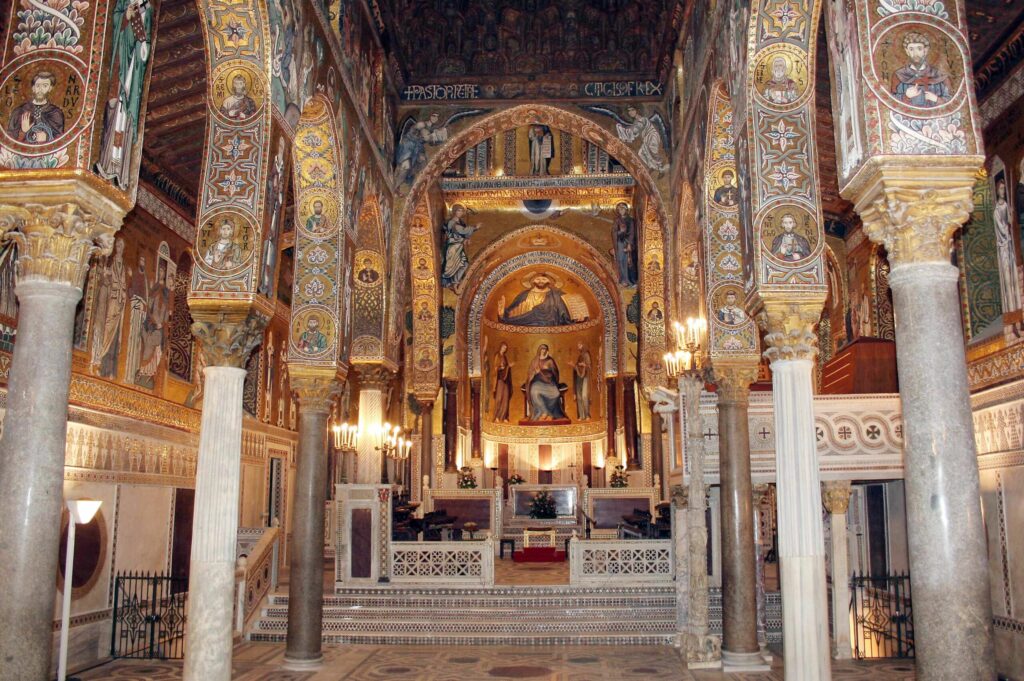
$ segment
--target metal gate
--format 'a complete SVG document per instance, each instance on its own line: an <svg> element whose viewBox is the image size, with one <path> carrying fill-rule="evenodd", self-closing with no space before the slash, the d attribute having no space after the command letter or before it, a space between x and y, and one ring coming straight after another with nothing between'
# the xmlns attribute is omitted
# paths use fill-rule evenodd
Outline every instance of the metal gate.
<svg viewBox="0 0 1024 681"><path fill-rule="evenodd" d="M111 653L113 658L182 659L184 650L185 608L188 586L187 578L156 574L128 572L119 574L115 580Z"/></svg>
<svg viewBox="0 0 1024 681"><path fill-rule="evenodd" d="M851 581L851 610L854 627L854 654L857 659L882 658L914 658L914 640L910 577L907 572L893 575L875 576L854 575Z"/></svg>

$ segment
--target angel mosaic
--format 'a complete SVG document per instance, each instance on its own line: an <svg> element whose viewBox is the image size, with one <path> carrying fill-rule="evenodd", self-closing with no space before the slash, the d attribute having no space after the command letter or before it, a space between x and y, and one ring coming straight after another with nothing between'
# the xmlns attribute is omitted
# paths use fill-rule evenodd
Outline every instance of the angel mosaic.
<svg viewBox="0 0 1024 681"><path fill-rule="evenodd" d="M629 105L626 109L624 118L612 109L601 106L582 106L584 110L610 117L616 121L616 133L619 139L628 144L634 144L638 155L645 166L661 175L669 169L668 155L671 147L668 127L663 117L656 111L650 114L641 113L636 106Z"/></svg>
<svg viewBox="0 0 1024 681"><path fill-rule="evenodd" d="M424 121L409 115L399 127L399 141L395 155L395 184L399 187L410 186L427 162L426 148L444 143L448 139L450 126L458 120L478 115L487 111L483 109L466 109L455 113L442 123L440 113L432 112Z"/></svg>

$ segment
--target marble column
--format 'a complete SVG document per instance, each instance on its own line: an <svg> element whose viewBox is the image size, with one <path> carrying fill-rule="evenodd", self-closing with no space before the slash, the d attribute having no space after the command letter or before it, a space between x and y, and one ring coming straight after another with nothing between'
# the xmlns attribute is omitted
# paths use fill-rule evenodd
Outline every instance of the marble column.
<svg viewBox="0 0 1024 681"><path fill-rule="evenodd" d="M410 485L421 486L425 477L429 477L433 482L434 472L433 416L434 400L418 398L421 412L420 417L421 449L420 455L421 459L420 480L411 481Z"/></svg>
<svg viewBox="0 0 1024 681"><path fill-rule="evenodd" d="M817 339L814 330L821 308L821 302L785 303L777 301L767 305L759 320L765 331L766 355L771 362L773 390L778 506L779 564L783 606L785 677L786 681L827 681L832 677L829 650L824 545L812 390Z"/></svg>
<svg viewBox="0 0 1024 681"><path fill-rule="evenodd" d="M687 553L689 560L689 596L687 636L685 652L688 668L717 668L721 666L721 644L718 638L710 635L707 562L707 545L708 535L706 519L707 501L707 487L705 481L705 446L703 432L703 421L700 411L700 398L704 385L704 376L697 372L690 372L679 378L679 394L682 401L682 414L685 431L685 455L689 478L688 486Z"/></svg>
<svg viewBox="0 0 1024 681"><path fill-rule="evenodd" d="M689 612L690 602L690 561L688 547L688 519L689 515L688 504L688 489L682 485L673 485L670 490L672 518L672 535L674 551L676 596L677 628L676 646L685 652L688 648L690 616Z"/></svg>
<svg viewBox="0 0 1024 681"><path fill-rule="evenodd" d="M18 244L15 292L19 302L18 329L8 381L7 405L0 445L0 559L3 570L4 595L0 600L0 666L5 680L34 681L50 678L54 609L60 540L68 402L71 375L72 341L75 307L80 298L90 256L97 252L109 253L114 233L123 214L112 211L100 219L95 207L82 203L46 206L36 204L0 205L0 230Z"/></svg>
<svg viewBox="0 0 1024 681"><path fill-rule="evenodd" d="M655 410L653 403L650 404L651 421L651 447L652 479L656 478L662 481L662 486L664 486L666 479L664 464L664 444L663 421L661 413ZM663 490L658 490L659 495L663 495Z"/></svg>
<svg viewBox="0 0 1024 681"><path fill-rule="evenodd" d="M359 385L358 423L360 434L357 450L356 470L354 482L360 484L379 484L381 480L382 462L383 457L379 448L382 442L380 427L385 422L385 392L393 374L381 365L358 365Z"/></svg>
<svg viewBox="0 0 1024 681"><path fill-rule="evenodd" d="M766 596L764 567L766 550L766 543L764 527L766 524L764 506L769 497L769 485L762 483L753 486L753 492L752 496L756 569L755 573L758 641L762 657L767 662L771 662L772 657L767 648Z"/></svg>
<svg viewBox="0 0 1024 681"><path fill-rule="evenodd" d="M756 671L769 669L761 656L757 636L756 568L748 419L748 387L757 377L757 360L746 363L718 363L715 367L715 378L718 390L718 421L721 497L723 631L722 648L723 670L727 672Z"/></svg>
<svg viewBox="0 0 1024 681"><path fill-rule="evenodd" d="M255 312L217 313L192 307L194 332L208 361L204 373L204 392L196 473L185 650L184 681L230 681L231 673L236 549L240 494L242 442L242 399L246 360L260 340L269 316Z"/></svg>
<svg viewBox="0 0 1024 681"><path fill-rule="evenodd" d="M885 245L891 266L890 285L893 294L898 369L903 416L906 507L910 572L912 576L917 675L919 679L994 679L992 616L986 541L979 500L979 475L968 386L956 267L950 264L952 235L970 215L975 174L981 159L966 159L972 163L958 167L950 161L937 165L933 160L905 161L882 167L874 183L856 199L868 238Z"/></svg>
<svg viewBox="0 0 1024 681"><path fill-rule="evenodd" d="M850 628L850 578L847 537L847 514L851 492L850 481L831 481L822 484L822 503L829 516L831 544L829 548L832 586L831 608L833 625L832 654L835 659L850 659L852 655Z"/></svg>
<svg viewBox="0 0 1024 681"><path fill-rule="evenodd" d="M287 639L284 659L289 666L305 668L318 665L323 657L321 650L324 576L324 513L326 498L327 431L332 401L341 387L333 375L305 375L300 366L290 367L291 385L298 403L298 448L294 482Z"/></svg>
<svg viewBox="0 0 1024 681"><path fill-rule="evenodd" d="M458 382L454 380L446 380L444 384L445 391L444 412L444 425L445 445L444 458L445 464L444 473L458 473L458 468L456 459L457 455L458 431Z"/></svg>

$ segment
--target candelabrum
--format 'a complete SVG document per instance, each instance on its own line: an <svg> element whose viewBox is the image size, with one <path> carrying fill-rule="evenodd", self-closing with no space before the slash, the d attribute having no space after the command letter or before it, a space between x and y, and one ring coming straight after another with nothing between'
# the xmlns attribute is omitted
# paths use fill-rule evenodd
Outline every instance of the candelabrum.
<svg viewBox="0 0 1024 681"><path fill-rule="evenodd" d="M346 423L335 423L331 428L333 442L335 466L334 479L336 483L349 482L349 466L358 446L360 431L357 425Z"/></svg>
<svg viewBox="0 0 1024 681"><path fill-rule="evenodd" d="M680 425L685 436L685 465L689 476L686 550L690 558L689 573L690 580L688 612L689 618L686 640L686 655L689 666L716 666L720 657L720 641L709 633L709 612L707 575L705 566L707 558L706 493L704 470L705 448L702 416L700 410L700 398L706 379L707 363L702 344L707 328L706 320L700 317L687 319L686 324L674 323L677 350L664 356L667 374L678 381L680 405Z"/></svg>
<svg viewBox="0 0 1024 681"><path fill-rule="evenodd" d="M385 423L380 426L381 444L374 449L381 452L382 475L381 484L388 484L387 458L397 461L408 461L413 441L405 437L402 428L397 425L393 426L389 423Z"/></svg>

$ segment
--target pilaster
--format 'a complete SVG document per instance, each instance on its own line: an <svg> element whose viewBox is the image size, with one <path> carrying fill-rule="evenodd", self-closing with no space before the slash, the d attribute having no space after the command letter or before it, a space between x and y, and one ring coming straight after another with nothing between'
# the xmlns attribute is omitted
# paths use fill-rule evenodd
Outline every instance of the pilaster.
<svg viewBox="0 0 1024 681"><path fill-rule="evenodd" d="M832 654L835 659L851 659L852 653L850 626L850 589L846 515L849 505L851 493L850 481L830 481L822 483L822 503L829 517L831 539L829 548L832 583L832 594L831 603L833 627L832 646Z"/></svg>

